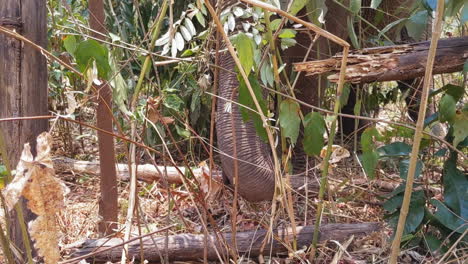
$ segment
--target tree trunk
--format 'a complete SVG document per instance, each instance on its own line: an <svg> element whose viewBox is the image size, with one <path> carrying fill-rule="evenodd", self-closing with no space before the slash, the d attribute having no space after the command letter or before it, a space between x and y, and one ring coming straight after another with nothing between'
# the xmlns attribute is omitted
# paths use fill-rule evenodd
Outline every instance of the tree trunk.
<svg viewBox="0 0 468 264"><path fill-rule="evenodd" d="M203 259L204 245L204 235L186 234L176 234L168 237L169 244L168 249L169 261L199 261ZM122 239L118 238L104 238L106 239L91 240L87 241L78 251L73 254L74 257L85 256L89 262L96 263L100 263L108 261L114 262L119 260L122 250ZM351 235L360 236L366 235L379 230L381 226L377 223L360 223L358 224L331 224L323 225L320 229L320 242L324 242L328 240L334 240L343 241ZM140 256L140 250L144 250L144 259L150 262L160 262L160 252L164 249L165 237L158 236L153 239L150 236L143 238L142 248L140 245L140 240L136 239L129 243L129 257L139 260ZM260 230L241 232L236 233L237 248L240 255L250 258L254 258L260 255L263 241L267 231L262 229ZM290 244L293 239L292 229L288 229L281 229L274 231L274 243L267 242L263 254L275 256L279 254L288 253L288 249L284 245ZM216 236L211 235L208 237L209 245L207 255L208 260L219 260L218 253L221 257L228 255L225 245L216 240ZM313 231L313 226L307 226L303 227L297 227L297 248L309 247L311 243ZM224 233L223 235L228 243L231 241L231 233Z"/></svg>
<svg viewBox="0 0 468 264"><path fill-rule="evenodd" d="M112 136L98 131L99 152L100 160L100 190L101 196L99 202L99 213L102 218L98 228L99 232L105 234L111 234L117 226L118 214L118 204L117 181L115 163L115 158L114 141ZM109 132L113 132L112 99L112 91L108 83L104 82L101 86L96 86L98 99L97 118L97 127ZM91 29L105 34L104 8L102 0L89 0L90 24ZM92 31L91 35L99 39L104 39L104 36Z"/></svg>
<svg viewBox="0 0 468 264"><path fill-rule="evenodd" d="M47 72L46 60L41 53L28 45L24 45L16 39L0 34L0 118L42 115L46 115L48 110ZM2 0L0 11L0 25L14 30L39 45L45 48L47 43L46 12L46 1L40 1ZM29 142L35 156L36 137L48 128L48 121L44 120L29 120L5 122L0 123L0 129L5 139L8 159L10 163L10 167L14 169L18 162L24 144ZM24 252L24 247L18 221L15 213L11 213L12 225L10 234L13 242ZM24 213L25 221L30 221L36 216L27 209ZM23 208L27 208L24 201Z"/></svg>

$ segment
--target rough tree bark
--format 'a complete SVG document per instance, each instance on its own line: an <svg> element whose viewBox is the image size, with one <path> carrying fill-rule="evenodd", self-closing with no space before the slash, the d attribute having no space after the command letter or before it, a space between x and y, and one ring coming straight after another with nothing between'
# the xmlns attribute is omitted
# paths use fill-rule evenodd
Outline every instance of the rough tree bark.
<svg viewBox="0 0 468 264"><path fill-rule="evenodd" d="M100 190L101 196L99 202L99 213L102 218L98 228L99 232L105 234L110 234L117 227L118 213L118 204L117 181L115 163L115 153L113 137L99 131L98 133L100 164ZM104 82L101 86L97 86L98 91L97 126L104 130L113 132L112 101L112 91L108 83ZM89 0L90 24L91 29L102 33L106 32L104 24L104 8L102 0ZM99 39L104 39L104 36L92 31L91 35Z"/></svg>
<svg viewBox="0 0 468 264"><path fill-rule="evenodd" d="M345 80L354 83L363 83L404 80L413 79L424 75L426 62L430 41L417 43L364 49L352 51L349 54ZM456 72L462 70L465 62L468 57L468 37L440 39L437 49L433 73L435 74ZM303 71L310 75L329 73L328 79L333 82L337 82L342 54L338 54L329 59L313 61L295 64L295 71Z"/></svg>
<svg viewBox="0 0 468 264"><path fill-rule="evenodd" d="M47 69L46 60L42 54L28 45L24 45L19 41L10 37L0 34L0 118L44 115L48 112L47 89ZM46 1L2 0L0 6L0 25L16 31L37 44L45 48L47 43L46 35ZM49 123L45 120L29 120L6 122L0 123L0 128L5 138L7 153L11 168L15 168L18 162L23 145L28 142L32 145L32 149L35 153L36 138L40 133L47 130ZM12 214L13 223L11 233L12 240L20 249L24 250L21 232L15 213ZM26 221L32 220L35 215L28 210L24 213ZM25 203L22 208L26 208Z"/></svg>
<svg viewBox="0 0 468 264"><path fill-rule="evenodd" d="M204 235L183 234L169 236L169 243L168 247L169 255L169 261L198 261L203 259L203 254L205 245L204 240ZM96 263L100 263L108 261L114 262L119 260L122 248L121 244L123 240L119 238L88 240L80 249L73 254L74 257L83 256L89 254L93 256L87 256L87 260ZM380 229L379 223L360 223L358 224L329 224L325 225L320 228L320 242L331 240L343 241L352 235L361 236L369 234ZM237 248L239 253L249 258L256 258L261 252L262 245L267 231L263 230L240 232L236 233ZM143 238L142 248L140 245L140 240L137 239L129 244L129 257L133 257L138 261L140 257L140 250L144 250L144 259L150 262L160 262L160 256L159 251L164 249L165 237L159 237L152 239L148 237ZM293 234L290 228L288 229L281 229L274 231L275 240L266 244L263 254L269 255L271 248L271 255L274 256L283 253L289 252L281 242L293 240ZM209 245L207 255L208 260L218 260L218 253L222 256L228 254L226 250L226 246L217 241L213 234L208 237ZM313 226L297 227L297 248L309 247L312 239L313 230ZM231 233L224 233L225 241L231 241Z"/></svg>

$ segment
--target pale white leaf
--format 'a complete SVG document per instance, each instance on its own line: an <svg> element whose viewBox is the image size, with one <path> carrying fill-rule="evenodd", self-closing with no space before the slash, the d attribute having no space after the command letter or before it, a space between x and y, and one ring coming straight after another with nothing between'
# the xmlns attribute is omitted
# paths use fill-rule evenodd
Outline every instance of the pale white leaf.
<svg viewBox="0 0 468 264"><path fill-rule="evenodd" d="M68 89L67 90L65 93L67 101L67 106L66 113L69 115L73 114L78 106L78 104L74 96L74 93Z"/></svg>
<svg viewBox="0 0 468 264"><path fill-rule="evenodd" d="M177 44L175 38L172 40L171 47L171 55L172 57L176 57L177 53Z"/></svg>
<svg viewBox="0 0 468 264"><path fill-rule="evenodd" d="M121 39L118 35L112 34L114 33L109 32L109 36L111 37L112 42L120 41Z"/></svg>
<svg viewBox="0 0 468 264"><path fill-rule="evenodd" d="M233 8L233 14L237 17L239 17L243 15L244 14L244 10L240 7L236 6L234 7Z"/></svg>
<svg viewBox="0 0 468 264"><path fill-rule="evenodd" d="M170 43L166 43L168 44L164 45L161 55L167 55L169 53L170 49Z"/></svg>
<svg viewBox="0 0 468 264"><path fill-rule="evenodd" d="M242 26L244 30L244 31L248 32L249 28L250 30L251 24L247 22L247 23L242 22Z"/></svg>
<svg viewBox="0 0 468 264"><path fill-rule="evenodd" d="M176 46L179 51L182 51L184 47L184 40L180 32L177 32L175 35L174 39L175 39Z"/></svg>
<svg viewBox="0 0 468 264"><path fill-rule="evenodd" d="M156 39L155 45L158 46L162 46L168 43L169 41L170 36L170 32L169 31L163 35L157 40Z"/></svg>
<svg viewBox="0 0 468 264"><path fill-rule="evenodd" d="M184 25L188 30L191 34L192 36L196 35L196 30L194 25L190 19L186 18L184 21Z"/></svg>
<svg viewBox="0 0 468 264"><path fill-rule="evenodd" d="M235 28L235 19L233 15L231 14L229 14L228 17L228 27L230 31L233 31Z"/></svg>
<svg viewBox="0 0 468 264"><path fill-rule="evenodd" d="M281 5L279 0L273 0L271 1L274 6L280 9L281 9Z"/></svg>
<svg viewBox="0 0 468 264"><path fill-rule="evenodd" d="M320 16L319 14L318 19L319 23L324 24L325 22L325 18L326 10L322 9L320 9Z"/></svg>
<svg viewBox="0 0 468 264"><path fill-rule="evenodd" d="M260 44L262 40L262 38L259 34L255 34L254 36L254 40L257 45L261 45Z"/></svg>
<svg viewBox="0 0 468 264"><path fill-rule="evenodd" d="M180 26L180 31L182 35L186 41L190 41L192 37L192 36L188 29L184 26Z"/></svg>

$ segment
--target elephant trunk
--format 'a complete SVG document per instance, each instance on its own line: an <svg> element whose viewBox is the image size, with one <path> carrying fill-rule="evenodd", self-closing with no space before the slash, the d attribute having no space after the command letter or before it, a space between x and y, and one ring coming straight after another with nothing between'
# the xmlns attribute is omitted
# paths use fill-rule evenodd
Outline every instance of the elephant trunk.
<svg viewBox="0 0 468 264"><path fill-rule="evenodd" d="M259 138L252 122L253 121L243 122L238 103L238 90L239 84L236 74L232 72L235 68L235 62L229 53L223 53L220 57L220 67L218 92L220 99L218 98L216 128L218 146L221 152L221 162L223 171L225 175L229 180L231 184L234 183L235 173L234 169L235 165L235 156L237 156L238 188L239 194L248 200L254 202L272 199L274 193L275 183L275 176L270 147Z"/></svg>

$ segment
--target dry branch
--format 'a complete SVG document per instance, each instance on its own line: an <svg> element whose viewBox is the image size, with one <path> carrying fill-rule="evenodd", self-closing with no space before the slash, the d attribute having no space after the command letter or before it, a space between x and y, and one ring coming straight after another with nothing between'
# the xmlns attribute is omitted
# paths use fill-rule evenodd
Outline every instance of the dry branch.
<svg viewBox="0 0 468 264"><path fill-rule="evenodd" d="M385 81L406 80L424 76L425 69L430 41L417 43L364 49L353 51L349 53L345 79L347 82L358 83L381 82ZM459 38L452 38L439 40L434 65L433 74L450 73L462 70L465 62L468 58L468 37L463 37ZM303 71L310 75L329 73L328 79L333 82L337 82L342 58L342 54L340 53L328 59L294 64L296 71Z"/></svg>
<svg viewBox="0 0 468 264"><path fill-rule="evenodd" d="M166 168L167 172L167 179L170 184L182 184L182 178L184 175L180 174L178 170L185 174L186 172L186 167L158 166L156 167L151 164L142 164L137 166L137 176L138 180L150 183L156 181L160 181L164 176ZM70 172L80 174L84 174L99 175L100 173L99 161L84 161L63 157L54 157L53 160L54 167L57 173L66 173ZM117 163L116 166L118 179L125 181L130 180L128 164ZM291 178L291 184L293 189L297 189L303 187L307 180L302 176L292 176ZM191 169L192 170L196 179L204 174L206 175L210 175L208 168L204 167ZM213 170L212 174L214 181L222 182L222 172L218 170ZM308 187L314 189L318 189L318 182L309 180Z"/></svg>
<svg viewBox="0 0 468 264"><path fill-rule="evenodd" d="M168 237L168 251L169 261L194 261L203 259L203 253L205 248L203 235L188 234L177 234ZM100 251L87 261L103 262L108 261L114 262L119 260L121 254L122 246L114 247L122 242L122 238L114 238L110 239L102 238L104 239L90 240L84 243L73 255L75 257L83 256L98 250ZM343 241L351 235L358 236L367 235L380 229L380 224L376 223L359 223L357 224L331 224L323 225L320 229L320 242L331 240ZM253 258L259 255L262 242L267 232L265 229L256 231L238 232L236 235L237 247L240 255L244 255ZM150 237L145 237L143 241L144 258L150 262L156 262L160 261L160 253L164 256L163 252L165 243L165 237L154 237L155 245ZM288 252L287 248L280 241L292 241L293 235L291 229L281 229L274 232L275 240L272 245L268 242L264 249L271 249L273 256L279 254ZM306 226L304 227L297 227L297 242L298 248L309 247L312 240L313 226ZM208 260L218 260L216 249L220 254L227 255L225 247L219 243L214 235L209 235L208 240L210 245L208 248ZM139 259L141 250L139 240L135 240L129 244L129 250L128 254L129 258ZM231 241L231 233L224 233L225 241ZM268 255L271 252L263 252Z"/></svg>
<svg viewBox="0 0 468 264"><path fill-rule="evenodd" d="M175 167L166 166L168 167L160 166L156 167L151 164L143 164L138 166L137 170L138 180L149 182L160 181L164 176L166 168L167 172L167 179L169 183L181 184L183 175L181 175ZM98 175L100 174L99 161L82 161L64 157L57 157L53 159L55 171L62 173L68 172ZM128 164L116 164L117 174L118 179L126 181L130 179ZM193 169L195 176L201 175L203 172L203 168ZM214 171L212 176L216 179L221 179L221 173L218 171ZM184 174L186 170L185 167L177 167Z"/></svg>

